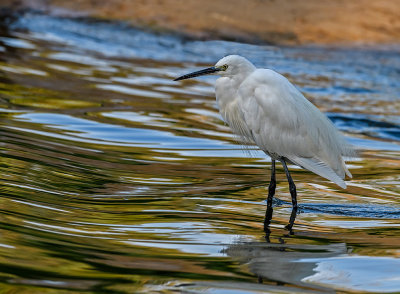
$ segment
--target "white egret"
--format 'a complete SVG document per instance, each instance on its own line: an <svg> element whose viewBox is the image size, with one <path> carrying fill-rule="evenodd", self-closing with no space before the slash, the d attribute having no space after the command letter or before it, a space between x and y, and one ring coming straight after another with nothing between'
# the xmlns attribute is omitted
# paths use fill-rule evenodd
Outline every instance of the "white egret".
<svg viewBox="0 0 400 294"><path fill-rule="evenodd" d="M282 75L270 69L258 69L249 61L243 57L236 55L229 55L218 61L215 66L178 77L175 81L182 80L208 74L216 74L220 75L216 82L216 98L220 113L235 134L245 141L254 143L271 158L271 179L268 190L268 198L265 224L268 226L272 217L272 199L275 193L276 184L275 173L275 161L278 160L282 163L289 185L293 208L289 224L286 228L290 229L293 225L297 210L296 188L288 169L287 163L292 163L332 181L342 188L346 188L345 175L352 177L345 164L343 156L353 156L353 147L348 144L330 120L302 95L300 91Z"/></svg>

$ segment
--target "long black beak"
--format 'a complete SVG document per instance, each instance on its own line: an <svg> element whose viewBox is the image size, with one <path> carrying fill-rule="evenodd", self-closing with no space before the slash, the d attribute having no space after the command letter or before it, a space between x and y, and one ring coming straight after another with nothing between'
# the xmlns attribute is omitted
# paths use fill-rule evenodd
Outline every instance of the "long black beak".
<svg viewBox="0 0 400 294"><path fill-rule="evenodd" d="M176 81L177 81L191 78L203 75L211 74L217 72L221 70L220 68L214 67L210 67L208 68L191 73L187 74L186 74L175 79L173 80Z"/></svg>

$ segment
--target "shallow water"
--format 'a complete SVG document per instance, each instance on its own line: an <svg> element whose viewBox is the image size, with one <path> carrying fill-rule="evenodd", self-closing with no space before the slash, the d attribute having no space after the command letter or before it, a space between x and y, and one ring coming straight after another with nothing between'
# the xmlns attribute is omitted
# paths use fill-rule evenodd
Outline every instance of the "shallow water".
<svg viewBox="0 0 400 294"><path fill-rule="evenodd" d="M345 49L321 48L286 48L250 45L219 41L205 42L184 40L176 36L154 34L130 28L123 24L25 14L4 31L0 40L0 119L1 145L0 285L4 293L308 293L336 291L369 292L400 292L400 48ZM235 141L229 130L220 120L213 93L214 76L179 83L171 81L174 77L212 64L222 56L237 52L247 57L257 65L274 69L286 75L324 112L359 150L361 157L348 164L354 177L343 190L326 180L299 168L290 167L298 188L300 208L292 236L284 228L291 214L290 196L282 168L278 166L278 186L269 244L265 241L262 223L266 206L265 199L269 176L269 159L252 147L249 156Z"/></svg>

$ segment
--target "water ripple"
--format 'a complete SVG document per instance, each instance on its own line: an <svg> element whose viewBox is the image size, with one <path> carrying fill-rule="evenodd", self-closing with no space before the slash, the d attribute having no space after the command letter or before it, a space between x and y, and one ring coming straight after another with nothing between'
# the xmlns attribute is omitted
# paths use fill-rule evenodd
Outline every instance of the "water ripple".
<svg viewBox="0 0 400 294"><path fill-rule="evenodd" d="M240 44L234 42L182 40L179 36L153 34L130 27L125 24L78 18L61 18L28 12L19 17L0 39L0 187L2 195L0 199L0 288L6 292L75 293L88 292L117 293L200 292L281 293L339 291L377 291L376 283L381 283L387 291L400 290L396 285L400 236L399 224L400 140L399 76L400 60L397 50L303 47L286 48ZM271 235L266 240L262 222L266 207L269 158L249 145L249 157L221 120L215 102L212 76L176 84L171 80L180 74L212 64L222 56L233 53L245 55L259 66L268 67L283 73L300 88L311 101L328 114L334 123L360 151L361 157L349 165L354 178L348 181L347 191L340 189L332 183L302 169L291 166L299 194L300 211L292 235L284 229L291 211L290 193L281 166L277 166L278 180ZM353 278L344 281L338 272ZM365 271L359 269L369 267L367 280Z"/></svg>

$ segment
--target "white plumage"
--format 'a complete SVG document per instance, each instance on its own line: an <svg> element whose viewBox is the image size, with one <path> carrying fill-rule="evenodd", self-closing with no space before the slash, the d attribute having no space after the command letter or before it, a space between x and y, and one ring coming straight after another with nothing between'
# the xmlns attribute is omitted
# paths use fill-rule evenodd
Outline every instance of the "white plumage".
<svg viewBox="0 0 400 294"><path fill-rule="evenodd" d="M182 80L206 74L217 74L221 76L216 82L216 97L220 112L223 118L237 136L244 141L253 143L271 157L271 179L268 190L268 204L264 225L267 232L272 215L272 199L276 189L275 166L276 159L282 163L288 180L293 207L288 229L292 228L297 210L297 197L296 188L285 162L290 162L332 181L341 187L346 189L345 176L352 177L344 162L344 156L354 156L353 147L348 144L329 119L302 95L300 91L283 76L273 70L265 69L258 69L246 59L237 55L231 55L223 58L217 62L215 66L182 76L174 80Z"/></svg>
<svg viewBox="0 0 400 294"><path fill-rule="evenodd" d="M219 72L221 76L216 83L216 96L221 115L235 133L247 141L253 142L262 150L274 159L285 158L291 162L315 173L336 183L343 188L347 188L344 179L346 174L351 177L350 173L345 165L343 156L352 156L353 152L351 146L347 143L328 118L301 94L299 90L283 76L273 70L265 69L258 69L245 58L235 55L230 55L218 61L215 67L228 65L226 71Z"/></svg>

